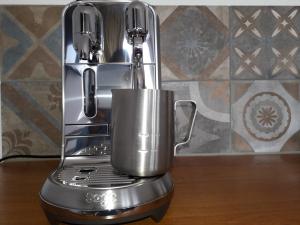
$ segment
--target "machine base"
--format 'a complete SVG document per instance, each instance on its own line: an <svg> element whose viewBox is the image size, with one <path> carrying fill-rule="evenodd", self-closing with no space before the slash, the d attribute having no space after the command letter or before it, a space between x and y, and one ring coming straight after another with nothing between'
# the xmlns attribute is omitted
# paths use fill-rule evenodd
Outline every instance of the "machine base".
<svg viewBox="0 0 300 225"><path fill-rule="evenodd" d="M173 189L171 192L159 199L149 203L134 208L116 211L111 215L109 215L109 212L105 212L105 216L101 215L101 212L95 212L77 213L70 210L65 209L57 207L48 203L41 198L41 205L51 225L69 224L84 225L104 225L124 223L131 222L149 217L158 222L163 218L166 213L170 203L172 197Z"/></svg>
<svg viewBox="0 0 300 225"><path fill-rule="evenodd" d="M61 166L50 175L46 180L40 193L41 205L51 225L65 224L88 225L116 224L129 222L149 217L156 221L160 221L166 212L170 203L173 191L173 184L169 173L156 177L140 178L128 176L117 171L111 166L110 161L104 161L95 163L77 163Z"/></svg>

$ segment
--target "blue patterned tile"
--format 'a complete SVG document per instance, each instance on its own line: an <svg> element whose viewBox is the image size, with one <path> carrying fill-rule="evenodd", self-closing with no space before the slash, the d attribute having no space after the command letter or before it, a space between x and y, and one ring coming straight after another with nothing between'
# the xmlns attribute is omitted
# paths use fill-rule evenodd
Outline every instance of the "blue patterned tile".
<svg viewBox="0 0 300 225"><path fill-rule="evenodd" d="M283 79L300 78L300 53L299 49L300 41L300 7L270 7L270 16L273 20L274 25L270 35L272 38L272 45L269 46L270 52L270 60L271 66L269 75L271 79Z"/></svg>
<svg viewBox="0 0 300 225"><path fill-rule="evenodd" d="M300 7L233 7L230 9L231 45L230 55L231 79L242 79L294 79L300 78L300 53L299 49L300 41Z"/></svg>
<svg viewBox="0 0 300 225"><path fill-rule="evenodd" d="M1 48L1 55L2 61L0 62L2 65L2 73L1 78L7 74L22 58L28 49L32 46L33 42L31 39L12 18L8 15L4 9L2 9L2 13L0 15L0 26Z"/></svg>
<svg viewBox="0 0 300 225"><path fill-rule="evenodd" d="M183 80L196 80L219 79L228 78L228 72L224 69L229 67L221 64L225 63L228 56L228 50L227 46L228 42L227 35L228 30L225 24L217 18L213 12L207 7L198 7L192 6L186 7L180 6L164 21L161 27L161 48L162 62L179 78ZM217 75L213 74L222 65L222 72ZM226 6L222 8L226 11Z"/></svg>
<svg viewBox="0 0 300 225"><path fill-rule="evenodd" d="M232 149L236 152L253 151L257 153L265 153L296 150L300 148L300 142L298 141L291 144L287 144L290 140L300 129L300 122L298 118L300 110L299 94L300 86L299 81L240 81L232 83L232 107L231 112L233 134Z"/></svg>
<svg viewBox="0 0 300 225"><path fill-rule="evenodd" d="M62 46L62 29L61 24L49 34L48 35L45 39L44 42L45 46L59 59L57 60L61 60Z"/></svg>

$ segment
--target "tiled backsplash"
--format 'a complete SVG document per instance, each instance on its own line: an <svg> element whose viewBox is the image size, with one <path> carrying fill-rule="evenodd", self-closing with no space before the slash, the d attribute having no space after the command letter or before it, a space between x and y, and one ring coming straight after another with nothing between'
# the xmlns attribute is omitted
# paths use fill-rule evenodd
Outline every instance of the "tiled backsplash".
<svg viewBox="0 0 300 225"><path fill-rule="evenodd" d="M177 155L254 153L269 152L295 152L300 150L300 85L300 7L245 7L161 6L156 8L160 17L161 29L161 51L163 87L175 91L176 99L192 99L196 101L198 110L191 142L177 150ZM46 6L2 6L0 10L0 52L2 126L2 142L4 155L23 154L56 154L60 152L61 90L61 31L60 18L62 7ZM176 112L176 134L178 141L186 135L190 113L190 107L181 107Z"/></svg>

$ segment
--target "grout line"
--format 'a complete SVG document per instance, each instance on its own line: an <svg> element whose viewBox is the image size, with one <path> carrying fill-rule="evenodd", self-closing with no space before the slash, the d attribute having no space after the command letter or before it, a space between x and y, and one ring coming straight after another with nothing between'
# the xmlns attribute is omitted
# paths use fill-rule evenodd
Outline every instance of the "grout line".
<svg viewBox="0 0 300 225"><path fill-rule="evenodd" d="M231 31L232 27L231 16L231 7L228 7L228 37L229 55L228 54L229 62L229 85L229 119L230 117L229 125L230 129L229 130L229 150L231 154L235 152L233 150L232 147L232 118L233 120L232 113L232 75L231 77L232 69L231 65L232 47L232 36Z"/></svg>
<svg viewBox="0 0 300 225"><path fill-rule="evenodd" d="M241 79L231 78L229 79L193 79L187 80L183 79L175 80L162 80L162 82L183 82L181 81L190 82L194 81L198 82L213 81L219 82L230 81L238 82L245 81L277 81L281 82L292 81L300 81L300 78L296 78L280 79Z"/></svg>
<svg viewBox="0 0 300 225"><path fill-rule="evenodd" d="M229 85L228 83L229 89L229 120L230 118L229 123L229 128L230 126L229 131L229 150L232 154L234 152L232 148L232 130L233 132L232 123L232 118L233 120L232 115L232 84L229 80Z"/></svg>
<svg viewBox="0 0 300 225"><path fill-rule="evenodd" d="M222 156L226 156L230 157L235 156L272 156L291 155L299 155L300 157L300 151L296 151L292 152L238 152L226 153L222 152L216 153L205 153L189 154L185 154L179 155L181 154L176 154L175 157L207 157Z"/></svg>

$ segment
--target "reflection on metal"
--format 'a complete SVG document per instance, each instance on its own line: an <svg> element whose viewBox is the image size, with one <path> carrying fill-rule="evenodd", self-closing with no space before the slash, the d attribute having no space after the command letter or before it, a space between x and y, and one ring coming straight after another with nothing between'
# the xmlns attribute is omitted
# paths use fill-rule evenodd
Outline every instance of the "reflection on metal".
<svg viewBox="0 0 300 225"><path fill-rule="evenodd" d="M90 4L78 4L75 8L72 15L73 43L74 48L76 51L80 60L87 60L90 62L102 62L101 53L103 50L103 20L100 12L94 5Z"/></svg>
<svg viewBox="0 0 300 225"><path fill-rule="evenodd" d="M44 184L40 194L42 205L52 225L56 225L62 222L70 224L104 224L123 223L151 216L156 222L162 218L166 211L170 202L173 189L173 185L169 174L148 178L138 178L125 175L113 169L110 162L111 154L111 115L112 89L130 89L136 84L132 83L138 80L137 85L147 89L158 89L160 85L159 56L158 43L159 23L156 14L151 6L141 2L76 1L70 4L65 8L62 19L63 33L63 72L62 76L63 88L63 117L62 158L59 168L49 176Z"/></svg>

